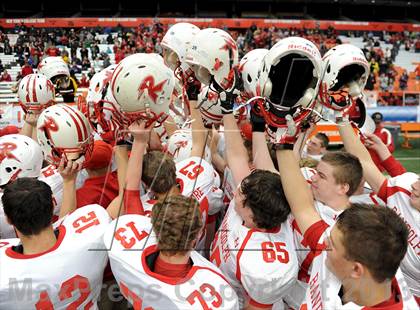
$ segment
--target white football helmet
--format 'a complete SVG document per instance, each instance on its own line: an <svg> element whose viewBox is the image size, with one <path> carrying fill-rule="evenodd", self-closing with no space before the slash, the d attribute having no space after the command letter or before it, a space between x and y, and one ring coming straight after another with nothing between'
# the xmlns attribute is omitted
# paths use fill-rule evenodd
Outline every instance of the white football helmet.
<svg viewBox="0 0 420 310"><path fill-rule="evenodd" d="M221 107L220 103L219 94L211 90L209 86L205 86L207 87L202 88L198 96L198 104L201 115L205 126L211 126L212 124L217 125L222 123L223 116Z"/></svg>
<svg viewBox="0 0 420 310"><path fill-rule="evenodd" d="M42 74L29 74L23 78L19 84L18 90L18 94L20 102L19 103L26 114L29 111L36 111L41 112L42 110L55 103L55 91L54 86L50 80L46 76Z"/></svg>
<svg viewBox="0 0 420 310"><path fill-rule="evenodd" d="M176 164L181 161L190 157L191 152L192 148L192 134L191 130L177 130L172 134L167 143L167 151L173 158ZM206 144L204 158L207 162L211 163L211 153L209 148Z"/></svg>
<svg viewBox="0 0 420 310"><path fill-rule="evenodd" d="M85 116L86 115L92 127L97 133L101 135L111 131L113 131L123 126L123 123L119 116L118 106L112 94L111 88L109 86L113 73L118 65L112 65L97 73L93 76L90 82L86 98L87 107Z"/></svg>
<svg viewBox="0 0 420 310"><path fill-rule="evenodd" d="M144 54L139 58L116 68L112 77L111 84L112 93L115 99L119 109L129 124L139 119L144 119L151 123L157 120L161 122L166 118L169 112L169 105L174 87L174 77L173 72L154 56L144 56L149 54Z"/></svg>
<svg viewBox="0 0 420 310"><path fill-rule="evenodd" d="M75 162L83 163L89 159L93 148L93 138L90 125L86 117L77 109L65 104L58 104L45 109L41 114L37 122L37 133L38 141L43 150L45 159L52 164L58 165L63 155L67 158L72 153L80 156Z"/></svg>
<svg viewBox="0 0 420 310"><path fill-rule="evenodd" d="M360 96L366 84L370 69L369 65L362 50L354 45L348 44L341 44L330 49L323 57L323 63L325 67L325 73L323 79L323 86L320 93L320 100L322 104L334 110L343 110L351 105L350 98L356 98Z"/></svg>
<svg viewBox="0 0 420 310"><path fill-rule="evenodd" d="M265 56L269 51L268 49L255 49L247 53L241 60L238 71L239 71L242 77L244 87L244 91L241 94L244 99L249 99L253 97L261 95L258 82L259 72L262 62Z"/></svg>
<svg viewBox="0 0 420 310"><path fill-rule="evenodd" d="M303 38L297 37L290 37L281 40L274 45L265 56L260 68L259 84L261 95L265 100L258 100L259 104L259 113L262 113L268 125L276 127L282 127L287 126L285 116L290 114L297 123L301 121L310 113L316 98L321 80L322 70L322 65L320 53L316 46L311 42Z"/></svg>
<svg viewBox="0 0 420 310"><path fill-rule="evenodd" d="M38 66L38 70L40 73L45 75L54 85L57 84L58 80L61 78L70 76L70 74L68 66L65 62L62 57L58 56L54 57L47 57L42 60L39 64Z"/></svg>
<svg viewBox="0 0 420 310"><path fill-rule="evenodd" d="M29 177L37 178L40 174L42 166L43 158L41 147L32 139L26 136L18 134L11 134L0 137L0 187L18 178Z"/></svg>
<svg viewBox="0 0 420 310"><path fill-rule="evenodd" d="M180 64L185 62L188 47L191 43L192 38L201 30L198 27L192 24L188 23L178 23L170 27L164 36L162 40L161 44L163 48L163 52L165 64L173 70L180 66Z"/></svg>
<svg viewBox="0 0 420 310"><path fill-rule="evenodd" d="M233 38L226 32L220 29L214 28L207 28L199 31L193 39L187 54L186 61L192 68L198 80L205 85L216 83L218 87L224 90L229 90L236 84L235 77L235 68L238 63L238 48Z"/></svg>

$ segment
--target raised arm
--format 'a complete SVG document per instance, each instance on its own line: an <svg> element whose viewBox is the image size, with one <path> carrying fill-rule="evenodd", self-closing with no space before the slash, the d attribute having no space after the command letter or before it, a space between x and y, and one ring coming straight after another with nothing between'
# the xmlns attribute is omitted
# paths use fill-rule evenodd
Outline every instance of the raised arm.
<svg viewBox="0 0 420 310"><path fill-rule="evenodd" d="M322 220L314 207L314 201L310 189L307 184L307 183L300 171L298 162L292 149L280 149L276 151L280 175L284 192L291 208L292 213L294 216L303 235L309 227L315 223ZM277 147L284 147L281 145Z"/></svg>
<svg viewBox="0 0 420 310"><path fill-rule="evenodd" d="M228 165L232 172L235 184L240 184L242 180L250 174L249 161L248 155L245 146L244 146L241 134L233 114L226 114L223 116L224 130L225 142L226 154Z"/></svg>
<svg viewBox="0 0 420 310"><path fill-rule="evenodd" d="M77 206L76 193L76 180L78 172L81 167L80 165L71 160L65 161L64 157L62 157L58 170L63 179L63 199L62 204L60 209L59 218L62 218L75 210Z"/></svg>
<svg viewBox="0 0 420 310"><path fill-rule="evenodd" d="M379 137L374 134L366 134L366 138L364 144L368 149L375 151L381 161L381 164L389 174L393 177L400 175L406 172L406 170L399 161L394 158L389 149L382 141Z"/></svg>
<svg viewBox="0 0 420 310"><path fill-rule="evenodd" d="M119 190L118 196L114 198L112 202L107 206L107 211L111 218L116 218L121 212L122 203L124 195L124 190L126 186L126 177L128 162L128 154L127 145L116 145L114 148L114 156L117 166L117 174L118 178Z"/></svg>
<svg viewBox="0 0 420 310"><path fill-rule="evenodd" d="M278 174L278 172L275 168L273 163L269 152L267 147L267 143L265 135L265 122L263 118L255 114L253 110L251 110L252 135L252 146L253 162L256 168L259 169L268 170Z"/></svg>
<svg viewBox="0 0 420 310"><path fill-rule="evenodd" d="M374 163L369 153L358 137L356 135L350 123L346 122L343 122L338 125L339 131L345 147L346 151L350 153L359 158L363 168L363 173L366 180L370 185L375 192L379 192L379 190L386 178L379 170Z"/></svg>
<svg viewBox="0 0 420 310"><path fill-rule="evenodd" d="M199 157L203 157L205 150L206 145L206 141L208 137L208 132L205 128L202 120L200 112L196 105L197 105L197 101L190 100L190 106L192 122L192 140L193 144L190 157L196 156Z"/></svg>

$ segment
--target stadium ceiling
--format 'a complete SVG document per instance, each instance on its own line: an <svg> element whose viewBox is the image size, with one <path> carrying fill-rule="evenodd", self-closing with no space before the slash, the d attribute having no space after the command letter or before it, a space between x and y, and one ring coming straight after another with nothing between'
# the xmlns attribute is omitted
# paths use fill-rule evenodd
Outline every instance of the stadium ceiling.
<svg viewBox="0 0 420 310"><path fill-rule="evenodd" d="M386 21L417 22L420 15L420 0L409 1L395 0L175 0L155 0L143 1L121 0L92 0L68 1L60 3L50 0L27 2L23 7L20 3L13 1L3 1L0 5L0 18L43 17L153 17L157 16L164 17L204 17L245 18L249 17L268 18L328 19L332 20L379 21Z"/></svg>

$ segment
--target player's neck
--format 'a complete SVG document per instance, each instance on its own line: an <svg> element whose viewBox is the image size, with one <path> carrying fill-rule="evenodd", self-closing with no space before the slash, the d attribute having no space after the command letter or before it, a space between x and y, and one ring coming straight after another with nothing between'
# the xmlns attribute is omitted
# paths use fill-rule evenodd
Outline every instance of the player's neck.
<svg viewBox="0 0 420 310"><path fill-rule="evenodd" d="M188 251L186 254L180 254L172 255L170 256L165 254L160 251L159 254L159 258L165 262L167 263L174 264L186 264L189 262L190 256Z"/></svg>
<svg viewBox="0 0 420 310"><path fill-rule="evenodd" d="M178 186L174 186L166 193L155 193L157 200L161 201L165 200L168 196L177 196L181 194L180 190L179 190Z"/></svg>
<svg viewBox="0 0 420 310"><path fill-rule="evenodd" d="M343 302L352 302L357 304L361 306L374 306L390 299L392 292L391 285L392 287L392 281L386 281L382 283L378 283L371 278L367 279L365 278L359 281L350 281L347 285L343 284L344 290Z"/></svg>
<svg viewBox="0 0 420 310"><path fill-rule="evenodd" d="M39 234L31 236L25 236L18 232L18 236L22 242L23 250L23 254L28 255L34 254L38 254L49 250L56 244L57 240L53 230L52 226L50 226L39 233Z"/></svg>
<svg viewBox="0 0 420 310"><path fill-rule="evenodd" d="M337 211L339 211L347 209L349 207L350 203L348 196L344 195L346 196L335 196L332 198L324 202L324 204Z"/></svg>

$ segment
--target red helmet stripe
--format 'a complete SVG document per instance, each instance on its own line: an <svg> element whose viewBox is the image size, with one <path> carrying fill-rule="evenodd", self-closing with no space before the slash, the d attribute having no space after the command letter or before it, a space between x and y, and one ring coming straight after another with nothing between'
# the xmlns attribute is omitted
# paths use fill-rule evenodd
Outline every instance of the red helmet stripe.
<svg viewBox="0 0 420 310"><path fill-rule="evenodd" d="M29 90L30 80L32 77L29 77L29 78L26 85L26 101L27 103L30 102Z"/></svg>
<svg viewBox="0 0 420 310"><path fill-rule="evenodd" d="M84 136L85 138L81 140L84 141L88 136L88 130L85 123L83 119L77 112L72 109L74 108L70 108L66 106L65 108L70 109L72 113L74 113L75 114L77 119L79 120L82 125Z"/></svg>
<svg viewBox="0 0 420 310"><path fill-rule="evenodd" d="M35 74L33 81L32 89L33 97L33 102L38 102L36 91L36 82L37 78Z"/></svg>
<svg viewBox="0 0 420 310"><path fill-rule="evenodd" d="M111 87L112 93L114 93L114 87L116 80L118 76L121 72L123 68L124 67L120 64L118 68L117 67L113 74L112 78L112 82Z"/></svg>
<svg viewBox="0 0 420 310"><path fill-rule="evenodd" d="M65 106L63 106L63 109L68 112L68 113L72 119L76 127L76 128L78 135L78 141L80 142L84 142L83 135L80 125L74 116L73 113L75 113L72 109Z"/></svg>

